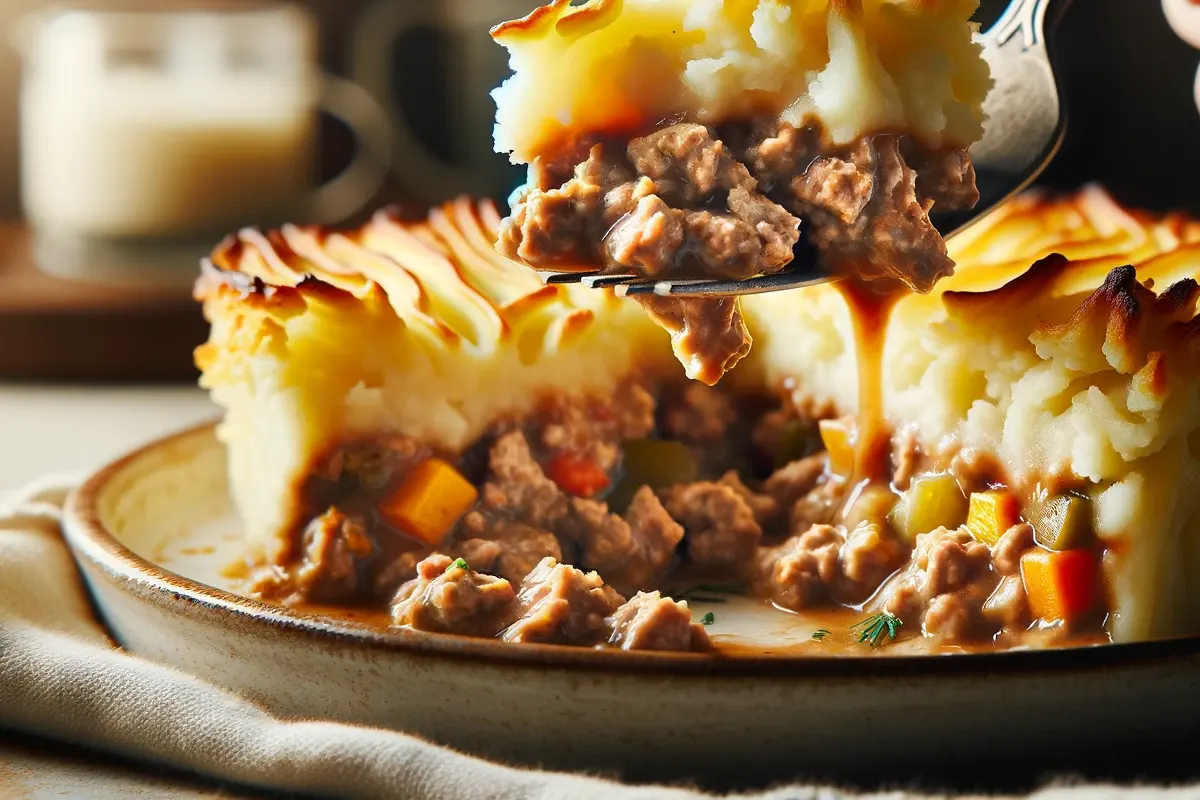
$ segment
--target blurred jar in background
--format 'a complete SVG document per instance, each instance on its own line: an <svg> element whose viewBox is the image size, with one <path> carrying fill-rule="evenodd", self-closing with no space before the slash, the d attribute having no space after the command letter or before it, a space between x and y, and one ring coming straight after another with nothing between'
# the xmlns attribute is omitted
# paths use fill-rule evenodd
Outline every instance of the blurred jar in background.
<svg viewBox="0 0 1200 800"><path fill-rule="evenodd" d="M30 24L23 46L24 66L20 106L22 203L34 232L38 263L49 272L103 280L191 280L198 261L222 235L245 225L276 225L286 221L336 222L354 213L373 197L389 168L391 139L387 117L366 92L354 84L322 74L316 65L314 26L307 12L286 5L239 11L128 12L70 9L49 12ZM358 157L330 184L315 188L317 115L321 109L342 118L359 138Z"/></svg>

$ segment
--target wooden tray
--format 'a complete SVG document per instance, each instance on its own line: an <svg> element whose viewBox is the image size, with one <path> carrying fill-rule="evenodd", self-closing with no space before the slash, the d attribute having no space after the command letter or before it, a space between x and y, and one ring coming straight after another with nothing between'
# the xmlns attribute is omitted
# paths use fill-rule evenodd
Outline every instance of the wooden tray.
<svg viewBox="0 0 1200 800"><path fill-rule="evenodd" d="M207 339L207 328L198 305L186 288L120 287L56 278L38 270L31 252L32 236L20 222L0 222L0 380L141 382L194 381L198 374L192 363L192 349Z"/></svg>

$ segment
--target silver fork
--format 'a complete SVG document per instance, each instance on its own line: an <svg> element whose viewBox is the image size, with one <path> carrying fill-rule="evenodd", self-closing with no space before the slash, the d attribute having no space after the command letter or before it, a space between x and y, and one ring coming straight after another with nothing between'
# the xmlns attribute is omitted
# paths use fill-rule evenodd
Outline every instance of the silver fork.
<svg viewBox="0 0 1200 800"><path fill-rule="evenodd" d="M984 137L970 149L981 199L972 210L931 215L933 223L945 238L952 235L1031 184L1058 152L1066 132L1066 117L1051 59L1053 49L1046 36L1053 30L1071 0L1013 0L998 20L982 36L984 56L992 70L994 85L983 106L986 116ZM739 280L699 279L657 280L634 275L593 272L552 273L544 275L548 284L580 283L593 288L612 287L618 295L654 294L685 297L746 295L793 289L837 280L836 276L820 273L810 259L801 264L799 258L781 272Z"/></svg>

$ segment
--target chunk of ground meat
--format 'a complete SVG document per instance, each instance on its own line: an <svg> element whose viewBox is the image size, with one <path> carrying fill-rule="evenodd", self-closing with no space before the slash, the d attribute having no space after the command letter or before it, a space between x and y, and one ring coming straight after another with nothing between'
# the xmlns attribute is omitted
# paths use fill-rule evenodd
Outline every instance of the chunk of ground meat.
<svg viewBox="0 0 1200 800"><path fill-rule="evenodd" d="M688 215L683 211L669 207L657 194L650 194L638 197L633 209L619 218L605 238L604 245L608 261L630 268L642 275L655 276L674 267L687 238L693 235ZM649 190L653 188L653 182L647 182Z"/></svg>
<svg viewBox="0 0 1200 800"><path fill-rule="evenodd" d="M916 172L916 188L918 195L946 208L970 208L976 205L979 199L975 170L966 150L961 148L931 152L924 152L913 146L913 139L904 140L903 154Z"/></svg>
<svg viewBox="0 0 1200 800"><path fill-rule="evenodd" d="M640 592L619 608L607 621L612 630L608 643L624 650L683 651L706 650L711 644L704 627L691 622L691 613L685 603L677 602L655 591L650 593Z"/></svg>
<svg viewBox="0 0 1200 800"><path fill-rule="evenodd" d="M860 140L839 166L819 158L805 173L794 178L790 185L794 200L791 209L808 220L811 240L835 270L848 269L864 280L897 279L917 292L928 292L939 279L953 272L953 263L947 256L944 241L929 219L930 203L917 196L915 171L903 160L897 136L883 134ZM846 219L857 208L859 213Z"/></svg>
<svg viewBox="0 0 1200 800"><path fill-rule="evenodd" d="M877 590L884 580L894 572L908 556L907 552L895 538L880 524L869 522L864 522L857 525L847 537L842 549L840 562L844 579L839 588L839 600L858 602L866 599Z"/></svg>
<svg viewBox="0 0 1200 800"><path fill-rule="evenodd" d="M819 453L792 462L775 471L763 484L764 491L775 499L781 507L790 508L815 489L826 471L828 459L825 453Z"/></svg>
<svg viewBox="0 0 1200 800"><path fill-rule="evenodd" d="M987 622L983 614L983 606L996 587L997 579L991 568L991 553L987 546L973 539L965 529L951 530L940 528L932 532L919 535L912 565L884 594L883 603L885 610L899 617L905 624L918 625L926 634L950 643L973 639L986 633Z"/></svg>
<svg viewBox="0 0 1200 800"><path fill-rule="evenodd" d="M676 547L684 536L684 529L667 512L650 487L643 486L635 493L624 519L608 512L607 507L594 501L578 500L573 501L574 525L580 532L582 566L600 573L606 582L622 591L646 590L658 584L670 566Z"/></svg>
<svg viewBox="0 0 1200 800"><path fill-rule="evenodd" d="M775 547L761 549L758 555L754 583L755 591L782 607L797 611L827 602L858 603L870 597L885 579L897 569L906 556L899 543L877 524L863 523L848 533L843 527L819 524Z"/></svg>
<svg viewBox="0 0 1200 800"><path fill-rule="evenodd" d="M758 556L758 568L754 583L756 591L782 608L798 611L811 607L829 599L829 587L835 584L840 578L839 560L841 547L844 542L844 532L830 525L814 525L804 533L790 538L779 546L763 549Z"/></svg>
<svg viewBox="0 0 1200 800"><path fill-rule="evenodd" d="M547 477L533 456L524 434L518 430L500 436L490 450L490 477L482 492L483 505L486 509L509 516L541 530L556 530L568 513L568 499L555 483Z"/></svg>
<svg viewBox="0 0 1200 800"><path fill-rule="evenodd" d="M789 516L789 530L794 534L801 532L812 525L828 523L834 519L842 505L846 490L846 481L830 478L822 478L812 490L793 505Z"/></svg>
<svg viewBox="0 0 1200 800"><path fill-rule="evenodd" d="M822 213L818 219L827 215L833 220L827 224L831 226L836 223L847 226L855 222L867 207L874 191L874 179L869 169L840 158L816 158L801 175L793 180L792 189L797 198L808 205L810 212L818 208Z"/></svg>
<svg viewBox="0 0 1200 800"><path fill-rule="evenodd" d="M745 485L736 471L730 470L722 476L719 482L733 489L750 507L758 524L765 531L781 520L783 508L775 498L768 494L762 494L754 491Z"/></svg>
<svg viewBox="0 0 1200 800"><path fill-rule="evenodd" d="M423 560L417 567L418 577L401 588L392 605L392 619L395 625L406 625L419 630L478 636L493 636L507 625L515 609L516 595L509 581L481 573L470 567L465 567L438 553Z"/></svg>
<svg viewBox="0 0 1200 800"><path fill-rule="evenodd" d="M537 435L541 445L551 452L566 451L595 465L604 472L611 472L618 464L621 440L646 438L654 429L656 405L654 397L640 384L630 381L620 385L610 399L584 398L556 395L539 405L537 419L539 424Z"/></svg>
<svg viewBox="0 0 1200 800"><path fill-rule="evenodd" d="M479 511L472 511L463 522L463 535L473 535L477 538L465 539L452 550L477 569L497 575L517 584L546 556L561 561L563 554L558 538L552 533L518 522L502 519L489 522Z"/></svg>
<svg viewBox="0 0 1200 800"><path fill-rule="evenodd" d="M688 378L712 386L751 350L752 339L745 325L737 299L733 297L693 298L650 295L637 295L638 299L652 319L670 334L674 353L684 367Z"/></svg>
<svg viewBox="0 0 1200 800"><path fill-rule="evenodd" d="M750 506L740 494L728 485L711 482L698 482L673 487L667 491L664 504L671 516L684 526L689 560L697 567L739 574L748 566L762 537L762 531Z"/></svg>
<svg viewBox="0 0 1200 800"><path fill-rule="evenodd" d="M652 179L681 204L692 205L702 203L717 191L728 192L738 187L756 189L756 183L744 165L736 161L723 142L715 138L714 131L702 125L682 123L669 126L646 136L631 140L627 149L628 160L635 171Z"/></svg>
<svg viewBox="0 0 1200 800"><path fill-rule="evenodd" d="M663 432L670 438L689 444L712 445L724 441L729 428L737 421L738 411L733 400L730 396L707 385L687 381L677 396L665 400L661 410Z"/></svg>
<svg viewBox="0 0 1200 800"><path fill-rule="evenodd" d="M972 493L987 490L992 482L998 482L1005 473L995 456L977 449L977 448L960 448L950 460L949 472L968 496Z"/></svg>
<svg viewBox="0 0 1200 800"><path fill-rule="evenodd" d="M299 563L287 566L269 565L260 569L252 579L250 591L255 595L290 605L300 603L343 603L355 600L363 588L360 577L363 563L373 555L374 547L362 517L347 515L335 508L331 508L307 524L301 539L302 554Z"/></svg>
<svg viewBox="0 0 1200 800"><path fill-rule="evenodd" d="M892 450L893 470L892 484L896 489L903 491L908 489L914 476L920 468L923 457L915 428L911 426L905 426L894 438Z"/></svg>
<svg viewBox="0 0 1200 800"><path fill-rule="evenodd" d="M624 598L605 584L597 573L586 573L548 558L543 560L524 580L518 593L518 618L500 634L505 641L592 645L607 641L611 630L607 620L624 602Z"/></svg>
<svg viewBox="0 0 1200 800"><path fill-rule="evenodd" d="M993 567L998 574L1004 576L1020 576L1020 558L1035 545L1034 531L1031 525L1024 523L1020 523L1009 528L1000 538L992 550Z"/></svg>

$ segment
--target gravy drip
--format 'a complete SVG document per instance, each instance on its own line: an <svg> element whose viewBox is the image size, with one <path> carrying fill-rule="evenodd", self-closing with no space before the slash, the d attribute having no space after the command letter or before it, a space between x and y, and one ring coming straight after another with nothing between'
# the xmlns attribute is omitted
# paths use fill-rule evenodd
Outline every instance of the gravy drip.
<svg viewBox="0 0 1200 800"><path fill-rule="evenodd" d="M892 281L864 281L854 278L847 278L835 284L847 302L855 338L855 355L858 372L858 410L854 442L855 460L843 513L849 510L864 488L873 484L888 484L890 480L890 448L891 432L884 415L883 396L883 352L888 324L893 308L906 289L902 284Z"/></svg>

